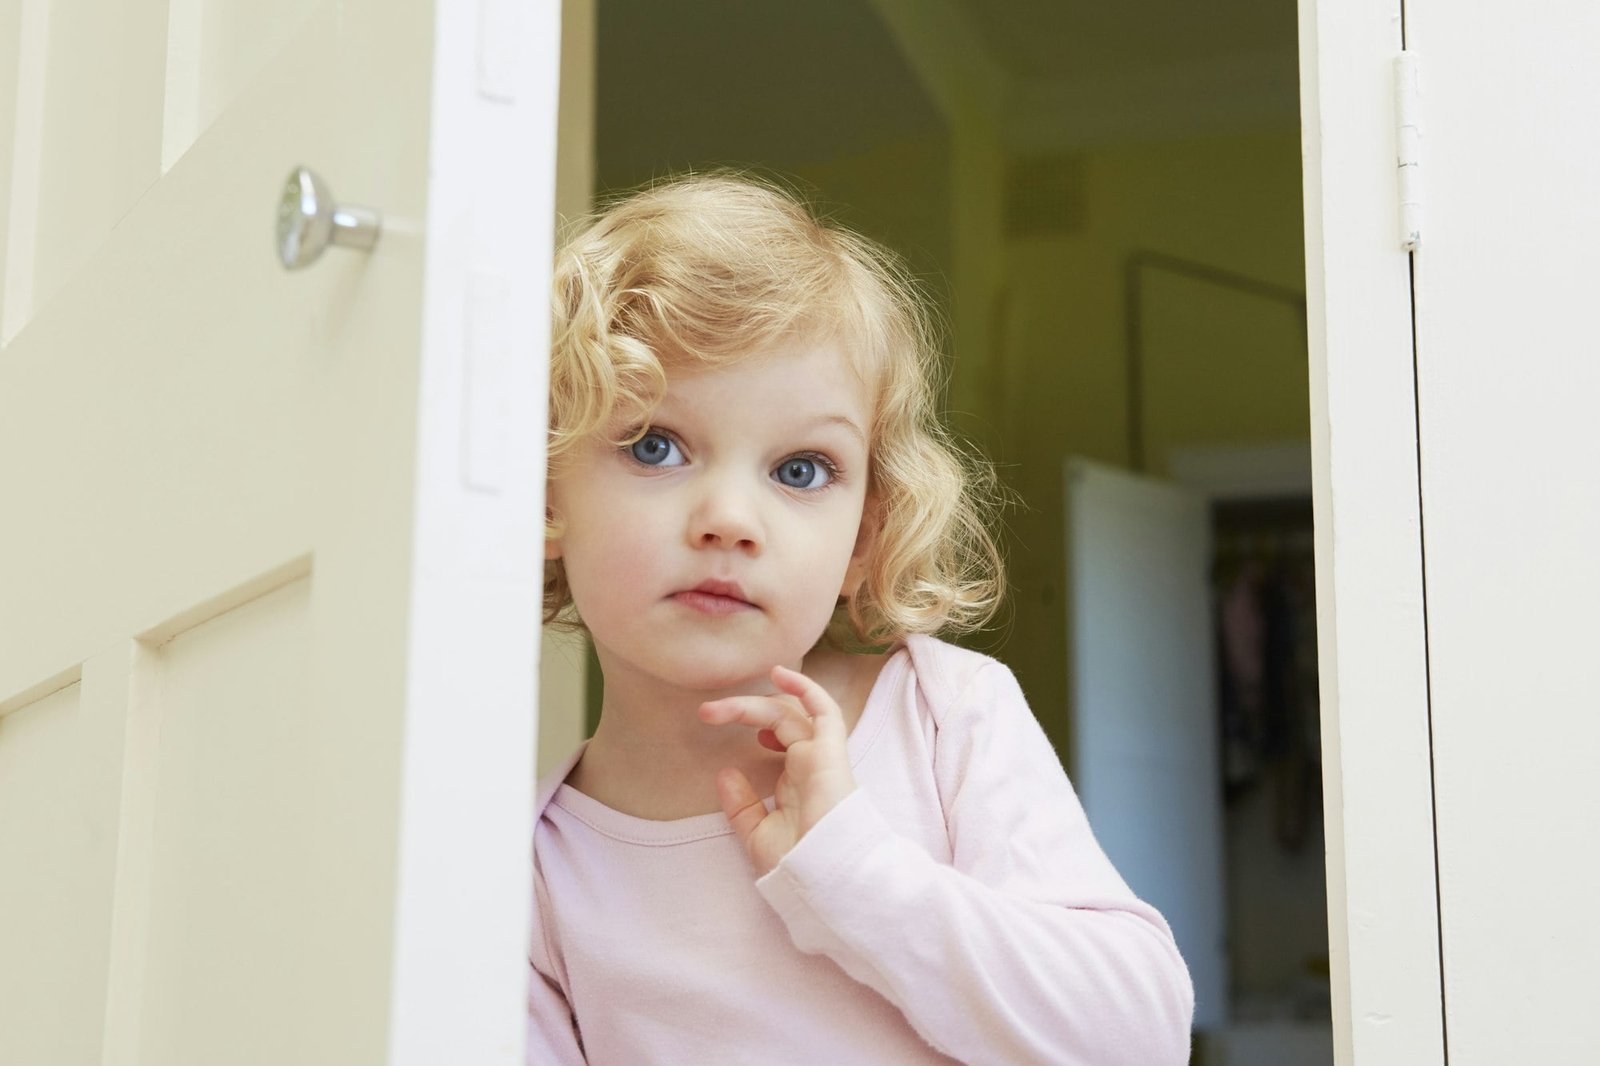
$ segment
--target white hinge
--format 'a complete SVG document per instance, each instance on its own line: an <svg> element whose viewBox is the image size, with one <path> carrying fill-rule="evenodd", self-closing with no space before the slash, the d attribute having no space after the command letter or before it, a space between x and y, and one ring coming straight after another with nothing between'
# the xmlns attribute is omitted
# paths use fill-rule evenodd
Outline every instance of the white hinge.
<svg viewBox="0 0 1600 1066"><path fill-rule="evenodd" d="M1395 92L1397 135L1398 187L1400 233L1402 248L1409 253L1418 249L1421 236L1422 195L1420 165L1420 91L1417 53L1402 50L1395 60Z"/></svg>

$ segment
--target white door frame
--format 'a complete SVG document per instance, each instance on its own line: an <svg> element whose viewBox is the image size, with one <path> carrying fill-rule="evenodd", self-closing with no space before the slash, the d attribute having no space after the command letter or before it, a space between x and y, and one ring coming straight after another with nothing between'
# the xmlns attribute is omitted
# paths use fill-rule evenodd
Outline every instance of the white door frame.
<svg viewBox="0 0 1600 1066"><path fill-rule="evenodd" d="M1399 237L1393 69L1402 42L1400 0L1299 0L1314 509L1332 999L1337 1063L1429 1065L1443 1063L1443 1025L1413 355L1410 263Z"/></svg>

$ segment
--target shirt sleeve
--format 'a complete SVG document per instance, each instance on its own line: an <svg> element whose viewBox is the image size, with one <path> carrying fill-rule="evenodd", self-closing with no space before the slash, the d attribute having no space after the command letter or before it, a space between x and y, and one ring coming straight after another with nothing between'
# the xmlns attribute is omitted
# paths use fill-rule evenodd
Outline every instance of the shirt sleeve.
<svg viewBox="0 0 1600 1066"><path fill-rule="evenodd" d="M558 963L546 933L547 913L545 903L547 890L536 864L535 875L533 918L529 947L528 1021L525 1066L584 1066L586 1059L575 1016L563 990L564 970Z"/></svg>
<svg viewBox="0 0 1600 1066"><path fill-rule="evenodd" d="M586 1061L579 1041L570 1007L560 989L534 966L530 966L527 1047L525 1062L529 1066L582 1066Z"/></svg>
<svg viewBox="0 0 1600 1066"><path fill-rule="evenodd" d="M802 951L823 954L894 1004L932 1047L964 1062L1163 1066L1188 1062L1194 990L1169 928L1156 910L1133 895L1097 844L1075 793L1009 669L988 659L949 708L937 713L936 769L952 850L948 866L893 830L868 794L859 788L832 810L756 885Z"/></svg>

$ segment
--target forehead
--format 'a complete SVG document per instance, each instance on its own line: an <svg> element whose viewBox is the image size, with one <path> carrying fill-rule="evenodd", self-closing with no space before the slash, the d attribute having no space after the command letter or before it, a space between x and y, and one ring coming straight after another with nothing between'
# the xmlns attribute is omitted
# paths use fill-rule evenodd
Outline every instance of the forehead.
<svg viewBox="0 0 1600 1066"><path fill-rule="evenodd" d="M667 392L658 408L669 413L677 406L715 407L735 405L763 409L775 415L841 415L851 420L864 432L872 417L872 398L858 360L847 354L842 344L830 341L789 341L714 368L667 367Z"/></svg>

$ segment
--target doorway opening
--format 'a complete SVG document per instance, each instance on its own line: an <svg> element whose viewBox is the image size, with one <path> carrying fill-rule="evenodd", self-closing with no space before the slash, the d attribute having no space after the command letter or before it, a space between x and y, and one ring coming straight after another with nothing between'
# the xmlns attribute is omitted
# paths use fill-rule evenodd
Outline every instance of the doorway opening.
<svg viewBox="0 0 1600 1066"><path fill-rule="evenodd" d="M1071 768L1087 715L1115 712L1082 705L1064 462L1075 457L1142 477L1204 500L1206 556L1195 579L1209 598L1205 621L1191 634L1209 668L1192 705L1217 742L1206 802L1216 804L1220 877L1205 888L1222 912L1222 977L1198 991L1196 1061L1211 1064L1332 1064L1314 649L1310 636L1309 415L1295 5L1235 0L1200 7L1171 0L1119 5L968 0L909 6L881 0L706 0L690 5L601 0L595 10L594 189L599 200L668 174L728 165L769 173L804 190L830 214L903 254L949 321L949 417L1025 503L1006 517L1011 604L1000 625L968 642L1011 665L1063 762ZM1231 450L1305 456L1304 487L1219 490L1206 459ZM1292 708L1245 687L1288 675L1300 694ZM1085 804L1115 863L1115 811L1097 811ZM1184 883L1132 886L1145 897L1192 892ZM1161 825L1132 828L1160 844ZM1141 263L1135 297L1129 264Z"/></svg>

